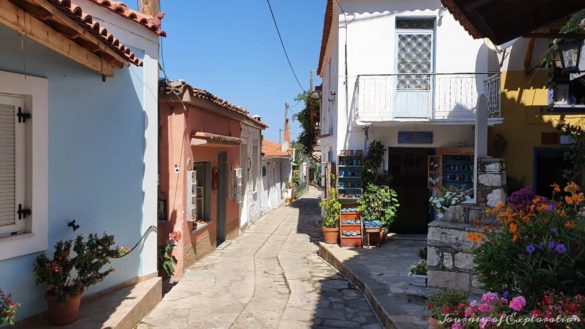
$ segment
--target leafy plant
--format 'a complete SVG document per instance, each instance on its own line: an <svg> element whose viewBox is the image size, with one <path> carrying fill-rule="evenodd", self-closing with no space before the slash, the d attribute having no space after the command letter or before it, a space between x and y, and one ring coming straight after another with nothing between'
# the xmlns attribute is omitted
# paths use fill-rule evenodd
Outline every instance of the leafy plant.
<svg viewBox="0 0 585 329"><path fill-rule="evenodd" d="M370 183L367 187L362 197L358 201L358 210L361 214L364 221L370 221L379 220L385 228L389 229L389 228L396 218L399 205L396 191L385 185L380 186Z"/></svg>
<svg viewBox="0 0 585 329"><path fill-rule="evenodd" d="M384 147L380 141L372 141L368 147L368 152L364 159L361 176L363 185L366 186L371 183L373 184L390 186L392 181L392 175L386 171L380 174L379 175L378 170L382 164L385 151Z"/></svg>
<svg viewBox="0 0 585 329"><path fill-rule="evenodd" d="M453 308L457 308L459 305L467 303L469 297L466 292L452 289L448 289L439 291L431 295L428 300L428 307L431 311L432 317L440 321L444 320L447 312L443 312Z"/></svg>
<svg viewBox="0 0 585 329"><path fill-rule="evenodd" d="M17 310L20 308L21 304L19 303L15 303L10 295L6 295L1 289L0 291L0 326L6 325L14 325L16 318L15 318Z"/></svg>
<svg viewBox="0 0 585 329"><path fill-rule="evenodd" d="M59 303L64 303L71 298L82 292L89 287L104 280L104 278L114 270L112 267L102 271L103 267L110 263L110 259L119 256L119 248L113 248L114 242L114 236L105 234L101 237L94 233L90 233L86 241L81 234L74 240L58 241L55 245L55 250L53 254L53 259L49 259L45 254L41 254L37 257L33 271L35 283L38 284L46 283L49 287L48 294L56 297ZM71 250L75 251L75 256L71 257Z"/></svg>
<svg viewBox="0 0 585 329"><path fill-rule="evenodd" d="M339 222L338 221L341 208L341 203L337 199L337 195L335 189L331 189L329 194L326 199L324 199L320 202L320 206L324 209L324 216L321 223L322 227L329 228L333 228L338 227ZM334 178L331 179L334 180Z"/></svg>
<svg viewBox="0 0 585 329"><path fill-rule="evenodd" d="M176 231L169 234L169 238L166 244L159 246L159 253L158 266L159 274L166 278L169 278L173 276L175 271L174 267L178 262L176 258L172 253L178 242L181 238L181 232Z"/></svg>
<svg viewBox="0 0 585 329"><path fill-rule="evenodd" d="M504 207L501 205L487 213L500 225L496 227L484 227L485 242L474 251L474 260L480 281L485 289L493 291L507 291L525 296L530 305L534 305L543 295L546 290L557 290L570 294L585 293L585 222L580 214L580 210L584 202L584 197L577 184L571 183L564 190L564 202L554 202L539 196L534 197L529 203L521 202ZM554 194L563 193L558 185L553 185Z"/></svg>
<svg viewBox="0 0 585 329"><path fill-rule="evenodd" d="M571 137L574 141L564 153L564 160L567 168L563 170L562 177L568 182L580 180L585 170L585 130L579 126L562 122L557 125L557 129L563 134Z"/></svg>
<svg viewBox="0 0 585 329"><path fill-rule="evenodd" d="M303 150L303 154L310 156L312 155L314 146L319 133L316 128L314 120L318 120L314 115L315 113L319 113L320 109L321 98L319 94L313 91L308 91L297 96L295 100L304 102L305 106L303 110L300 111L293 116L300 124L302 130L298 137L298 142L304 146Z"/></svg>
<svg viewBox="0 0 585 329"><path fill-rule="evenodd" d="M410 272L411 275L426 275L427 273L427 264L426 260L422 259L420 259L415 265L411 267Z"/></svg>

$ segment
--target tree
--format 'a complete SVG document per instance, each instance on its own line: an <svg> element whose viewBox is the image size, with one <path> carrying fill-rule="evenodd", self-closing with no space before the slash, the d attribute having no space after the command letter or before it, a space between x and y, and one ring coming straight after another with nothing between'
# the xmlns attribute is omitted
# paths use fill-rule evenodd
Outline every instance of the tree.
<svg viewBox="0 0 585 329"><path fill-rule="evenodd" d="M304 102L304 109L295 114L294 117L301 125L302 130L298 137L298 142L304 146L303 151L304 155L311 156L313 152L313 147L316 143L318 132L315 125L315 121L318 120L318 115L320 108L321 98L319 94L313 91L308 91L297 96L295 100Z"/></svg>

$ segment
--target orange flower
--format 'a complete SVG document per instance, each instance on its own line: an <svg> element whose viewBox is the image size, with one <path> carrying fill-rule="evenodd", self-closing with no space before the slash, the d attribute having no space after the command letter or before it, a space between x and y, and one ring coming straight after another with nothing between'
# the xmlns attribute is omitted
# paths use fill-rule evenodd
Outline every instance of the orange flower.
<svg viewBox="0 0 585 329"><path fill-rule="evenodd" d="M565 196L565 202L569 205L573 205L574 201L574 197L572 196Z"/></svg>
<svg viewBox="0 0 585 329"><path fill-rule="evenodd" d="M568 221L564 223L564 227L568 229L571 229L575 228L576 225L574 221Z"/></svg>
<svg viewBox="0 0 585 329"><path fill-rule="evenodd" d="M475 244L480 241L483 240L484 236L482 233L478 233L468 232L466 236L473 244Z"/></svg>
<svg viewBox="0 0 585 329"><path fill-rule="evenodd" d="M569 193L574 194L579 190L579 185L578 185L574 182L570 182L564 189L564 191Z"/></svg>
<svg viewBox="0 0 585 329"><path fill-rule="evenodd" d="M543 212L547 211L548 209L548 205L543 203L543 205L542 203L538 209L538 211Z"/></svg>
<svg viewBox="0 0 585 329"><path fill-rule="evenodd" d="M553 183L555 184L549 185L553 188L553 192L556 193L560 193L561 191L560 187L557 183Z"/></svg>
<svg viewBox="0 0 585 329"><path fill-rule="evenodd" d="M509 229L511 233L516 234L517 232L517 224L515 224L511 223L510 225L509 223Z"/></svg>
<svg viewBox="0 0 585 329"><path fill-rule="evenodd" d="M578 193L580 194L577 194L573 196L575 203L582 203L584 200L584 194L582 193Z"/></svg>
<svg viewBox="0 0 585 329"><path fill-rule="evenodd" d="M518 240L518 235L516 234L514 234L512 238L512 242L513 240L514 242Z"/></svg>

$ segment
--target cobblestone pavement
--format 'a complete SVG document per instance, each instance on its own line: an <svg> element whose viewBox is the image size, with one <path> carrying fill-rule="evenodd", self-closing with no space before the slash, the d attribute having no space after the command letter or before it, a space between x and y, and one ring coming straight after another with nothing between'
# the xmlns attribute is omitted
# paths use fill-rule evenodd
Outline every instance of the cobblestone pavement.
<svg viewBox="0 0 585 329"><path fill-rule="evenodd" d="M314 223L319 216L318 197L320 192L311 188L302 199L296 201L293 205L281 207L260 218L239 237L226 247L211 254L187 270L179 283L164 297L162 302L138 325L138 329L161 328L348 328L379 329L381 326L363 295L317 255L320 230Z"/></svg>

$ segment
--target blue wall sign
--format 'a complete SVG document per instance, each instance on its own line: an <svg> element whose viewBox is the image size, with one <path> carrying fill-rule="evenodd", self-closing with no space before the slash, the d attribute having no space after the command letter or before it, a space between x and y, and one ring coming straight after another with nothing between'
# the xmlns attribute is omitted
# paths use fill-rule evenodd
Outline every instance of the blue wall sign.
<svg viewBox="0 0 585 329"><path fill-rule="evenodd" d="M398 144L433 144L433 131L398 131Z"/></svg>

